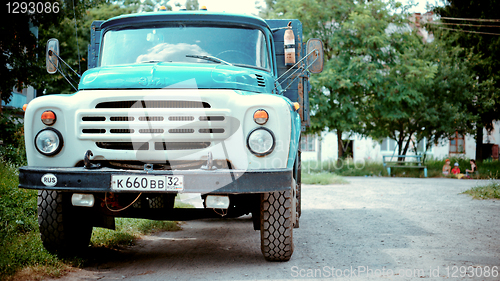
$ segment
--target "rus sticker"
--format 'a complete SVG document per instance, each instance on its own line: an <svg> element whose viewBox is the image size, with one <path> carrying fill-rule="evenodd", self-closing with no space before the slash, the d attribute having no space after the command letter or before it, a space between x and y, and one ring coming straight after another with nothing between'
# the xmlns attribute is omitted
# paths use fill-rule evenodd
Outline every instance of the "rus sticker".
<svg viewBox="0 0 500 281"><path fill-rule="evenodd" d="M57 183L57 177L55 175L51 174L44 174L41 179L42 183L46 186L50 186L51 187L56 185Z"/></svg>

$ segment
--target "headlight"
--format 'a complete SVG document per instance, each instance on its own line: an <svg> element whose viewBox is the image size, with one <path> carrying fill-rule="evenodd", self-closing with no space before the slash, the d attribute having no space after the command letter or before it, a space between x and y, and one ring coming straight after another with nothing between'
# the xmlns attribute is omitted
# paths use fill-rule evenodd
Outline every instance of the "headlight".
<svg viewBox="0 0 500 281"><path fill-rule="evenodd" d="M63 140L62 136L60 132L52 128L46 128L38 133L35 138L35 146L40 153L47 156L52 156L60 152L63 146Z"/></svg>
<svg viewBox="0 0 500 281"><path fill-rule="evenodd" d="M275 141L274 134L269 129L262 127L252 130L248 136L247 141L247 146L252 153L258 156L264 156L271 153L275 146Z"/></svg>

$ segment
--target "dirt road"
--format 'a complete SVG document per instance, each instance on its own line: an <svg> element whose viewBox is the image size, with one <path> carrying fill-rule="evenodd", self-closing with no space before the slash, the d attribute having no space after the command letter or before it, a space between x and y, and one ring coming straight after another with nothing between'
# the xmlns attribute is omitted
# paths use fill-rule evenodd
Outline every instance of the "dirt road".
<svg viewBox="0 0 500 281"><path fill-rule="evenodd" d="M259 232L254 231L249 217L226 221L212 220L187 222L179 232L166 232L144 237L137 245L117 252L95 251L101 257L95 265L71 273L59 280L277 280L290 279L295 280L316 278L322 279L377 280L443 280L462 280L461 276L468 280L500 280L500 200L478 201L459 193L478 184L473 180L354 177L347 179L351 184L322 186L303 186L303 212L299 229L294 231L295 251L290 262L278 263L265 262L260 252Z"/></svg>

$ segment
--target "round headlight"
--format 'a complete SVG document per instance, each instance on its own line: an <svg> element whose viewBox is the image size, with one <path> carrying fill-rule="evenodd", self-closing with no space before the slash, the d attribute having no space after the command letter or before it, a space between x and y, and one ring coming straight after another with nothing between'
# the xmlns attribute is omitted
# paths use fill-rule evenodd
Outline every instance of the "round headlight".
<svg viewBox="0 0 500 281"><path fill-rule="evenodd" d="M275 146L275 139L273 134L268 128L260 127L262 128L257 128L251 131L247 139L247 145L250 151L254 154L258 156L264 156L272 152Z"/></svg>
<svg viewBox="0 0 500 281"><path fill-rule="evenodd" d="M38 133L35 138L35 146L40 153L47 156L52 156L60 152L62 148L63 144L63 140L62 136L60 132L52 128L46 128Z"/></svg>

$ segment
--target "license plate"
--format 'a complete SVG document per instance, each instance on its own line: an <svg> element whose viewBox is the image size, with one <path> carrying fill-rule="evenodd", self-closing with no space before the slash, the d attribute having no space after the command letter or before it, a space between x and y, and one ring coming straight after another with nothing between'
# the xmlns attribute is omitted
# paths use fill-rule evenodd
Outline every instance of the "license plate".
<svg viewBox="0 0 500 281"><path fill-rule="evenodd" d="M114 191L140 191L138 192L147 191L183 191L184 187L183 185L184 179L183 175L172 175L162 176L144 175L140 176L120 175L111 175L111 189Z"/></svg>

